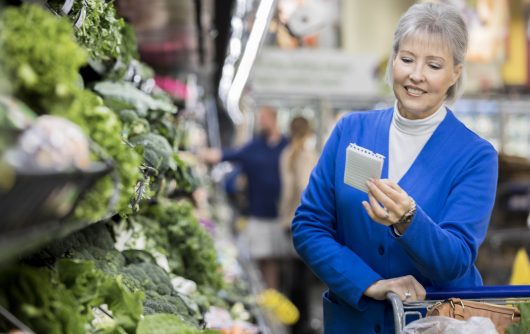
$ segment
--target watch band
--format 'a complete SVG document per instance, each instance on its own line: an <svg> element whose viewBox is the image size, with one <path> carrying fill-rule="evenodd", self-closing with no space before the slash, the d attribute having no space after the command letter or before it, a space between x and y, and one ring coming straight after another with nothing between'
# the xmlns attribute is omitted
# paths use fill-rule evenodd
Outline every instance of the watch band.
<svg viewBox="0 0 530 334"><path fill-rule="evenodd" d="M411 203L410 207L402 216L398 221L396 224L406 224L411 222L413 218L416 211L416 203L413 198L409 196L409 198Z"/></svg>

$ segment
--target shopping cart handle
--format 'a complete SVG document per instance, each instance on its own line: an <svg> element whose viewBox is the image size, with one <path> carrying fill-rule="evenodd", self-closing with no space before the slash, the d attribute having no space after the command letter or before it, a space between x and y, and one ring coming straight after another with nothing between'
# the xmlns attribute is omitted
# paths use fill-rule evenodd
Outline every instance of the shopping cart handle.
<svg viewBox="0 0 530 334"><path fill-rule="evenodd" d="M530 285L507 285L503 286L485 286L466 288L458 288L443 290L439 289L427 288L427 292L426 299L431 300L442 300L453 297L465 299L501 298L530 297Z"/></svg>

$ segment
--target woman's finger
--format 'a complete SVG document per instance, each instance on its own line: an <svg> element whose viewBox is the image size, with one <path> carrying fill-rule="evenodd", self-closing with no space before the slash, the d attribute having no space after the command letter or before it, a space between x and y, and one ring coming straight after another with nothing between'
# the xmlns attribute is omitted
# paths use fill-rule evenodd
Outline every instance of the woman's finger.
<svg viewBox="0 0 530 334"><path fill-rule="evenodd" d="M419 301L425 300L426 296L426 291L424 287L418 282L415 280L414 288L416 296L416 300Z"/></svg>
<svg viewBox="0 0 530 334"><path fill-rule="evenodd" d="M391 180L375 180L376 185L391 199L399 206L406 210L409 203L409 198L408 194Z"/></svg>
<svg viewBox="0 0 530 334"><path fill-rule="evenodd" d="M375 199L383 205L387 210L392 211L396 211L398 208L397 204L380 189L376 183L370 181L367 183L369 190L369 194L371 193ZM378 213L377 210L376 213Z"/></svg>
<svg viewBox="0 0 530 334"><path fill-rule="evenodd" d="M378 219L375 215L370 205L367 201L363 201L362 204L371 219L376 220Z"/></svg>
<svg viewBox="0 0 530 334"><path fill-rule="evenodd" d="M400 217L409 210L411 205L411 201L407 193L403 190L391 180L375 180L375 184L384 192L386 193L389 198L393 201L394 207L390 204L382 203L388 208L392 208L392 211L397 215L395 216ZM391 187L397 187L395 189Z"/></svg>
<svg viewBox="0 0 530 334"><path fill-rule="evenodd" d="M369 200L372 211L379 219L384 219L388 218L388 211L383 208L379 203L375 197L370 191L368 195Z"/></svg>
<svg viewBox="0 0 530 334"><path fill-rule="evenodd" d="M406 281L406 286L407 292L406 290L405 294L407 298L406 301L420 301L425 299L426 293L425 289L424 288L416 279L416 278L411 275L410 275L403 277Z"/></svg>
<svg viewBox="0 0 530 334"><path fill-rule="evenodd" d="M381 182L387 185L399 193L403 193L404 191L400 186L393 181L389 179L380 179L380 183Z"/></svg>
<svg viewBox="0 0 530 334"><path fill-rule="evenodd" d="M382 180L375 179L371 182L375 183L378 188L390 198L395 201L397 201L401 198L403 197L403 193L405 192L400 189L400 188L396 189L389 184L385 182Z"/></svg>

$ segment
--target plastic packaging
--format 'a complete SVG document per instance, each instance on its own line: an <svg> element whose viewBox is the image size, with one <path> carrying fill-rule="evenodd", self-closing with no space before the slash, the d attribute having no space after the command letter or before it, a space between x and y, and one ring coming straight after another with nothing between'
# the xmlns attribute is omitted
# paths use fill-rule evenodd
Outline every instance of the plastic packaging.
<svg viewBox="0 0 530 334"><path fill-rule="evenodd" d="M499 334L490 318L480 317L472 317L465 321L441 316L433 316L427 317L409 323L403 330L403 334Z"/></svg>

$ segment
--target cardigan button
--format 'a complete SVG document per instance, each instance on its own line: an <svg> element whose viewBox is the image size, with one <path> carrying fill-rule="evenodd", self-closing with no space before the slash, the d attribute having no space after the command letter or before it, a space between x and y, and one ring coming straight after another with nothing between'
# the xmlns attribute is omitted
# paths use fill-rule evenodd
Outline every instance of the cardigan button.
<svg viewBox="0 0 530 334"><path fill-rule="evenodd" d="M378 252L380 255L384 255L385 251L384 247L382 245L378 247Z"/></svg>
<svg viewBox="0 0 530 334"><path fill-rule="evenodd" d="M381 326L378 324L377 323L374 327L374 331L377 333L380 333L381 331Z"/></svg>

